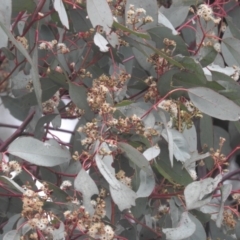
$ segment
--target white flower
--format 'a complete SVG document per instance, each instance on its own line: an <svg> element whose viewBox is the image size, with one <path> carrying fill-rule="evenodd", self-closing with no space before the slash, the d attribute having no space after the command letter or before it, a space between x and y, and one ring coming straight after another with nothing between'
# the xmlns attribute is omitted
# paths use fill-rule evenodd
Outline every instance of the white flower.
<svg viewBox="0 0 240 240"><path fill-rule="evenodd" d="M39 48L40 49L46 49L47 47L46 48L46 44L47 43L44 42L40 43Z"/></svg>
<svg viewBox="0 0 240 240"><path fill-rule="evenodd" d="M150 16L146 16L144 20L145 23L150 23L154 21L152 17Z"/></svg>
<svg viewBox="0 0 240 240"><path fill-rule="evenodd" d="M197 178L197 174L195 170L193 169L189 169L188 171L193 180L196 180Z"/></svg>
<svg viewBox="0 0 240 240"><path fill-rule="evenodd" d="M37 224L37 228L40 230L42 230L46 229L46 225L41 222L38 222Z"/></svg>
<svg viewBox="0 0 240 240"><path fill-rule="evenodd" d="M142 8L137 8L136 11L137 13L141 13L146 14L146 10Z"/></svg>
<svg viewBox="0 0 240 240"><path fill-rule="evenodd" d="M214 44L213 47L217 52L221 52L221 47L220 42L219 44L218 42Z"/></svg>
<svg viewBox="0 0 240 240"><path fill-rule="evenodd" d="M60 187L60 189L65 189L72 186L72 183L68 180L64 180L66 181L63 181Z"/></svg>

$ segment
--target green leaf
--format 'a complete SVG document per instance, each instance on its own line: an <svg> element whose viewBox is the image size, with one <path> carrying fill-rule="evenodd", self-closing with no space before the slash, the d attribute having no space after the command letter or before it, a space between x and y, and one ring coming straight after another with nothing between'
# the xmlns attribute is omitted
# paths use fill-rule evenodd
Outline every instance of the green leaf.
<svg viewBox="0 0 240 240"><path fill-rule="evenodd" d="M8 232L4 235L3 240L20 240L21 235L20 234L18 230L12 230Z"/></svg>
<svg viewBox="0 0 240 240"><path fill-rule="evenodd" d="M18 193L20 192L21 193L25 192L23 191L25 190L16 183L16 182L9 178L5 176L0 176L0 179L1 183L5 185L10 191L10 189Z"/></svg>
<svg viewBox="0 0 240 240"><path fill-rule="evenodd" d="M69 29L69 25L67 13L62 0L53 0L53 3L55 11L58 12L58 15L63 26L67 28L68 29Z"/></svg>
<svg viewBox="0 0 240 240"><path fill-rule="evenodd" d="M205 86L205 83L204 83L198 78L196 74L192 73L184 72L177 72L177 73L173 75L172 82L174 87L179 87L188 88L200 86Z"/></svg>
<svg viewBox="0 0 240 240"><path fill-rule="evenodd" d="M240 40L240 30L235 25L232 21L231 17L228 16L224 19L226 19L227 23L232 35L233 35L233 37L239 40Z"/></svg>
<svg viewBox="0 0 240 240"><path fill-rule="evenodd" d="M149 165L149 170L151 173L152 174L147 174L146 172L141 169L139 174L140 184L138 189L136 193L138 198L147 197L151 194L155 187L155 181L153 172L151 167Z"/></svg>
<svg viewBox="0 0 240 240"><path fill-rule="evenodd" d="M38 121L35 128L34 137L38 139L41 139L43 137L44 133L44 125L47 124L48 124L53 121L53 119L57 116L59 115L57 114L48 114L48 115L41 117Z"/></svg>
<svg viewBox="0 0 240 240"><path fill-rule="evenodd" d="M159 81L157 83L158 93L159 91L160 96L163 96L167 94L171 89L172 91L173 78L175 74L179 72L179 69L174 68L172 69L171 69L163 73L160 77Z"/></svg>
<svg viewBox="0 0 240 240"><path fill-rule="evenodd" d="M181 57L179 61L187 71L188 73L195 74L199 81L199 82L206 83L207 81L207 80L201 65L194 59L190 57L183 57L182 59Z"/></svg>
<svg viewBox="0 0 240 240"><path fill-rule="evenodd" d="M115 20L112 25L113 28L120 29L124 31L132 34L136 36L141 38L150 40L151 38L147 33L143 33L134 31L117 22Z"/></svg>
<svg viewBox="0 0 240 240"><path fill-rule="evenodd" d="M34 106L38 104L37 101L36 96L34 92L31 92L19 98L13 98L9 96L3 96L2 99L4 106L9 109L12 115L18 119L23 121L26 117L28 113L31 106ZM43 91L42 101L46 101L52 97L56 92L59 88L59 86L57 85L48 78L41 78L41 84Z"/></svg>
<svg viewBox="0 0 240 240"><path fill-rule="evenodd" d="M158 26L150 29L147 31L150 35L152 39L156 44L156 46L158 49L162 49L166 46L165 45L163 42L165 38L172 40L176 42L176 48L173 53L175 54L173 55L181 54L185 56L188 56L189 54L186 44L183 40L179 35L174 35L172 34L172 30L166 27L162 26Z"/></svg>
<svg viewBox="0 0 240 240"><path fill-rule="evenodd" d="M223 219L224 205L224 204L228 197L231 193L232 189L232 185L230 182L229 184L225 184L221 186L221 199L220 208L217 219L216 223L217 227L221 228L222 223Z"/></svg>
<svg viewBox="0 0 240 240"><path fill-rule="evenodd" d="M149 163L145 157L144 157L142 153L141 153L133 147L132 146L128 144L123 142L119 142L118 144L118 148L120 148L130 161L131 161L141 169L147 173L147 174L151 175L151 170L149 168Z"/></svg>
<svg viewBox="0 0 240 240"><path fill-rule="evenodd" d="M94 114L91 110L89 105L87 101L87 91L85 87L83 86L79 86L73 83L69 82L69 92L71 99L76 105L79 109L81 109L85 111L84 118L85 116L87 120L91 120L94 116Z"/></svg>
<svg viewBox="0 0 240 240"><path fill-rule="evenodd" d="M196 229L196 226L194 222L189 218L188 213L189 212L183 212L181 215L181 217L178 226L175 228L163 228L162 230L165 235L166 233L166 239L171 240L180 240L187 239L193 235Z"/></svg>
<svg viewBox="0 0 240 240"><path fill-rule="evenodd" d="M209 116L205 114L203 114L203 116L200 120L200 139L202 150L205 152L214 146L214 140L213 135L214 137L213 130L213 125L212 118ZM204 161L208 170L210 170L213 168L214 164L214 163L211 157L209 157Z"/></svg>
<svg viewBox="0 0 240 240"><path fill-rule="evenodd" d="M186 207L188 210L193 209L195 209L203 206L210 202L212 198L212 197L208 195L211 194L217 187L219 183L222 179L222 175L217 175L214 179L212 178L206 178L200 181L197 181L193 182L186 186L184 190L184 194L186 203Z"/></svg>
<svg viewBox="0 0 240 240"><path fill-rule="evenodd" d="M69 195L64 191L58 187L54 184L50 182L45 181L41 181L43 182L41 183L46 182L48 187L51 192L52 190L51 197L53 200L53 202L58 201L63 203L67 203L69 199Z"/></svg>
<svg viewBox="0 0 240 240"><path fill-rule="evenodd" d="M185 186L192 182L193 181L191 177L187 171L183 166L182 163L179 162L175 160L173 162L173 166L175 167L172 167L169 159L168 147L166 143L161 143L160 146L161 150L160 157L159 156L154 164L154 166L159 173L170 182L174 184L180 184L184 186Z"/></svg>
<svg viewBox="0 0 240 240"><path fill-rule="evenodd" d="M209 115L210 116L223 120L235 121L239 120L240 114L240 107L232 101L212 90L207 88L201 87L198 87L194 88L188 89L188 93L191 100L196 107L201 111Z"/></svg>
<svg viewBox="0 0 240 240"><path fill-rule="evenodd" d="M30 107L26 105L21 101L18 100L20 99L9 97L11 96L5 96L1 97L2 102L5 108L9 110L12 116L18 119L19 120L24 121L24 120L27 116L29 112L30 108Z"/></svg>
<svg viewBox="0 0 240 240"><path fill-rule="evenodd" d="M2 47L1 50L7 58L9 60L14 60L16 57L10 50L4 47Z"/></svg>
<svg viewBox="0 0 240 240"><path fill-rule="evenodd" d="M218 53L213 47L205 47L204 50L205 50L204 53L205 53L203 57L201 58L200 63L203 68L206 67L212 63L213 63Z"/></svg>
<svg viewBox="0 0 240 240"><path fill-rule="evenodd" d="M73 26L74 30L77 32L85 32L87 31L92 27L90 22L88 18L87 17L87 12L82 9L78 9L78 8L76 9L70 9L69 12L69 18L71 19Z"/></svg>
<svg viewBox="0 0 240 240"><path fill-rule="evenodd" d="M236 66L240 65L240 40L236 39L232 37L229 37L222 39L222 53L225 61L228 65L229 66L238 65Z"/></svg>
<svg viewBox="0 0 240 240"><path fill-rule="evenodd" d="M75 189L81 192L83 196L83 204L84 206L91 216L93 215L95 210L94 209L91 203L91 197L96 194L99 194L98 188L97 188L96 184L86 171L85 171L83 167L78 174L74 181L74 185Z"/></svg>
<svg viewBox="0 0 240 240"><path fill-rule="evenodd" d="M65 75L56 71L52 70L51 70L50 74L48 76L49 79L51 79L51 81L57 85L58 85L64 88L64 89L68 89L69 87L69 85L67 84Z"/></svg>
<svg viewBox="0 0 240 240"><path fill-rule="evenodd" d="M17 1L12 1L12 9L14 13L18 13L22 11L27 11L29 13L33 13L36 8L36 5L34 1L32 0L19 0Z"/></svg>
<svg viewBox="0 0 240 240"><path fill-rule="evenodd" d="M120 102L115 105L115 107L121 107L130 105L134 102L130 100L124 100Z"/></svg>
<svg viewBox="0 0 240 240"><path fill-rule="evenodd" d="M38 61L37 54L38 49L37 46L35 48L33 54L33 59L32 59L22 44L16 40L10 31L4 24L0 22L0 26L7 35L8 36L10 40L23 55L27 60L30 64L32 68L31 68L33 83L34 88L38 104L40 108L41 110L42 108L41 101L42 95L42 91L39 76L38 70L38 66L37 61Z"/></svg>
<svg viewBox="0 0 240 240"><path fill-rule="evenodd" d="M1 1L0 10L1 13L0 18L0 22L6 26L6 28L10 29L11 24L12 6L12 1L3 1L2 3ZM5 50L8 44L8 37L4 31L4 30L0 28L0 37L1 35L0 42L0 48ZM8 51L10 52L9 49Z"/></svg>
<svg viewBox="0 0 240 240"><path fill-rule="evenodd" d="M111 10L108 4L105 0L88 0L87 3L87 11L89 19L91 22L94 28L99 25L101 25L106 33L109 33L110 31L110 27L112 26L113 22L113 18Z"/></svg>
<svg viewBox="0 0 240 240"><path fill-rule="evenodd" d="M50 167L62 164L63 163L68 163L71 158L71 156L68 149L59 145L59 144L52 139L52 141L47 141L44 143L38 140L31 137L19 137L10 144L8 150L9 153L15 156L22 158L27 161L31 163L35 164L39 166L43 166Z"/></svg>
<svg viewBox="0 0 240 240"><path fill-rule="evenodd" d="M142 43L138 41L135 42L139 42L138 43L143 45L146 46L151 49L156 53L158 54L165 59L171 64L174 66L178 67L182 69L184 69L184 67L181 63L177 61L173 58L168 56L167 54L160 50L154 47L147 43Z"/></svg>

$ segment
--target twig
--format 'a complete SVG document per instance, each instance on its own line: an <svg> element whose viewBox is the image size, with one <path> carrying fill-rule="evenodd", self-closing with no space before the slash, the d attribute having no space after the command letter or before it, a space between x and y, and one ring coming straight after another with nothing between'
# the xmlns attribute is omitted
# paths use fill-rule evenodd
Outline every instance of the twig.
<svg viewBox="0 0 240 240"><path fill-rule="evenodd" d="M6 149L10 143L12 143L15 139L21 135L21 134L25 129L28 124L29 124L33 117L35 113L35 111L33 111L33 113L32 111L24 121L12 135L5 141L1 144L0 148L0 152L6 151Z"/></svg>

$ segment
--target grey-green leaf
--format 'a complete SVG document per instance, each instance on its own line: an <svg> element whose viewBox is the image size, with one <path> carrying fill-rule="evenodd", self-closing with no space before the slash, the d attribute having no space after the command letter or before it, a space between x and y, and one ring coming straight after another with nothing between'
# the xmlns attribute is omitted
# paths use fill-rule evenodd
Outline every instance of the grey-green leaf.
<svg viewBox="0 0 240 240"><path fill-rule="evenodd" d="M1 11L0 18L0 22L5 25L8 29L10 29L11 21L12 5L12 1L2 1L0 7L0 13ZM6 34L3 29L0 28L0 37L1 35L0 44L0 48L5 47L7 47L8 40L8 36Z"/></svg>
<svg viewBox="0 0 240 240"><path fill-rule="evenodd" d="M85 116L87 120L91 120L94 116L93 112L91 110L89 104L88 106L87 97L87 91L85 87L83 86L79 86L73 83L69 82L69 92L71 99L76 105L79 109L81 109L85 111L84 118Z"/></svg>
<svg viewBox="0 0 240 240"><path fill-rule="evenodd" d="M130 145L126 143L122 142L120 142L119 144L118 142L118 147L124 152L129 159L131 161L148 174L151 175L151 171L149 169L149 164L147 160L143 155L143 154Z"/></svg>
<svg viewBox="0 0 240 240"><path fill-rule="evenodd" d="M41 166L51 167L65 163L67 162L72 158L68 149L60 145L52 139L52 141L47 141L44 143L32 137L19 137L11 143L8 149L8 152L13 155L22 158L27 161L36 165Z"/></svg>
<svg viewBox="0 0 240 240"><path fill-rule="evenodd" d="M26 50L23 45L16 40L8 28L1 22L0 21L0 26L9 38L10 40L23 55L27 60L30 64L32 68L31 71L32 71L33 83L34 88L38 104L40 108L42 107L41 102L42 91L40 81L38 72L38 68L37 61L38 61L37 56L37 50L38 52L37 45L35 48L33 54L33 59L31 59L31 58Z"/></svg>
<svg viewBox="0 0 240 240"><path fill-rule="evenodd" d="M188 93L190 98L193 103L199 110L208 115L222 120L236 121L239 120L240 114L240 107L232 101L212 90L204 87L195 87L197 88L192 88L188 89Z"/></svg>
<svg viewBox="0 0 240 240"><path fill-rule="evenodd" d="M83 202L85 209L90 213L88 214L93 215L95 210L94 209L91 203L91 199L92 195L97 194L99 193L98 189L94 181L93 180L86 171L85 171L83 167L78 174L74 181L74 185L75 189L81 192L83 196Z"/></svg>
<svg viewBox="0 0 240 240"><path fill-rule="evenodd" d="M169 240L182 240L191 236L195 232L196 228L196 226L194 222L189 218L188 213L189 212L183 212L180 219L179 226L175 228L168 228L162 229L163 233L166 234L166 239Z"/></svg>
<svg viewBox="0 0 240 240"><path fill-rule="evenodd" d="M186 206L188 210L198 208L202 206L203 206L211 201L211 196L206 198L203 197L213 192L213 190L215 190L219 182L221 181L222 177L223 176L219 175L214 178L216 179L211 178L207 178L203 180L193 182L188 185L187 186L184 191L184 194L186 202Z"/></svg>
<svg viewBox="0 0 240 240"><path fill-rule="evenodd" d="M152 169L149 165L149 171L151 171L152 172L151 174L147 174L145 171L141 170L140 169L139 177L140 181L140 185L136 193L138 198L141 197L147 197L151 194L155 187L155 182L154 175Z"/></svg>
<svg viewBox="0 0 240 240"><path fill-rule="evenodd" d="M3 240L20 240L20 233L16 230L12 230L8 232L4 235Z"/></svg>
<svg viewBox="0 0 240 240"><path fill-rule="evenodd" d="M111 10L106 0L87 0L87 10L88 16L94 28L95 27L98 25L102 26L104 31L106 31L108 34L113 23L113 18Z"/></svg>

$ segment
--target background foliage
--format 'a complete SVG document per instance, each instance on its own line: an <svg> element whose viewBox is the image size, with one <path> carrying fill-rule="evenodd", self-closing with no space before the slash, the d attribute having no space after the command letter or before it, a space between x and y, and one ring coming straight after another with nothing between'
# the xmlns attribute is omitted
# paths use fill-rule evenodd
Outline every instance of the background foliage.
<svg viewBox="0 0 240 240"><path fill-rule="evenodd" d="M238 207L240 203L238 158L240 125L240 87L238 82L240 70L240 32L239 25L240 7L238 1L232 0L199 1L185 0L172 1L160 0L20 0L2 2L0 6L0 44L1 50L0 83L1 101L5 108L22 123L8 139L0 142L1 161L0 190L0 239L70 239L167 239L171 240L190 239L240 239ZM56 136L52 130L70 132L61 128L62 119L78 119L77 124L69 142ZM10 124L0 124L1 127L14 127Z"/></svg>

